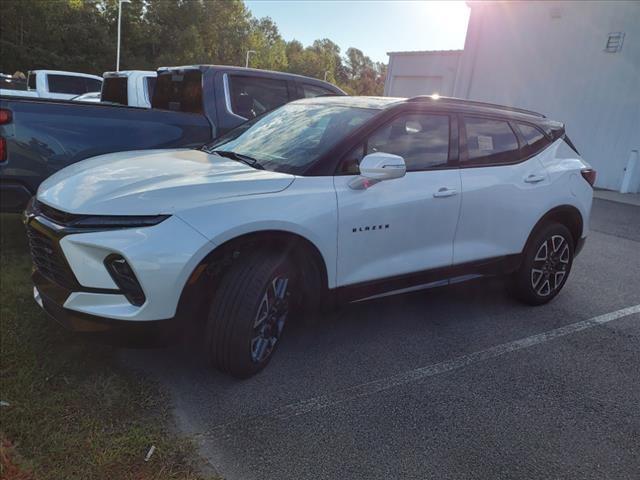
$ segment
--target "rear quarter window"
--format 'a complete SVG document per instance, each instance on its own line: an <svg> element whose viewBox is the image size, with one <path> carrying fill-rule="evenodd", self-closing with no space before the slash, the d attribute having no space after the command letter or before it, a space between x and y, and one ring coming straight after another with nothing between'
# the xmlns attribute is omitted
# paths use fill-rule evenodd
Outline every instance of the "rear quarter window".
<svg viewBox="0 0 640 480"><path fill-rule="evenodd" d="M522 148L521 156L524 158L535 154L541 151L551 143L544 133L536 127L527 124L517 123L516 125L520 132L525 143Z"/></svg>
<svg viewBox="0 0 640 480"><path fill-rule="evenodd" d="M203 113L202 84L202 75L200 70L179 73L173 72L169 72L158 74L152 99L152 107L154 108L193 113Z"/></svg>

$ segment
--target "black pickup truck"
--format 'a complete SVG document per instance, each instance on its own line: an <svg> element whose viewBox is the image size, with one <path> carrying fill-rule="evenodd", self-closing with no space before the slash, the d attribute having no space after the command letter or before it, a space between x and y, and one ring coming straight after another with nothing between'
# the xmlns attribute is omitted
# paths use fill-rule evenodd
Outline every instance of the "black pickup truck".
<svg viewBox="0 0 640 480"><path fill-rule="evenodd" d="M0 96L0 212L21 212L42 181L61 168L90 157L118 151L201 146L248 120L295 99L327 95L345 95L343 91L332 84L311 78L284 73L224 66L184 66L159 69L151 109L124 106L105 103L92 103Z"/></svg>

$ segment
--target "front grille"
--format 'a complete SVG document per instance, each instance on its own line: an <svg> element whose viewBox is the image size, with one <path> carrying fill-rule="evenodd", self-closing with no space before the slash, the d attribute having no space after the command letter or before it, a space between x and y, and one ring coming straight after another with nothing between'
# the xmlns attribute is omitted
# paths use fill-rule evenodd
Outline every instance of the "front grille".
<svg viewBox="0 0 640 480"><path fill-rule="evenodd" d="M66 226L70 224L74 221L84 216L71 213L64 212L49 206L41 202L36 200L35 209L42 215L57 224L61 225Z"/></svg>
<svg viewBox="0 0 640 480"><path fill-rule="evenodd" d="M67 263L55 240L31 226L27 224L27 236L33 263L35 267L44 277L57 284L70 290L78 284L73 273Z"/></svg>

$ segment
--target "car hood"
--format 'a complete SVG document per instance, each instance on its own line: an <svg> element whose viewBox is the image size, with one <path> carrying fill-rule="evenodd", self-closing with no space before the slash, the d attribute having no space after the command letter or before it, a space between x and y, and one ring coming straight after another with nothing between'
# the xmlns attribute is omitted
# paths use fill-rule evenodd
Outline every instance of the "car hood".
<svg viewBox="0 0 640 480"><path fill-rule="evenodd" d="M115 153L96 157L74 164L58 172L43 182L38 191L38 199L48 205L68 213L106 215L145 215L168 214L223 198L279 192L285 189L295 180L293 175L256 169L234 160L192 149L154 150Z"/></svg>

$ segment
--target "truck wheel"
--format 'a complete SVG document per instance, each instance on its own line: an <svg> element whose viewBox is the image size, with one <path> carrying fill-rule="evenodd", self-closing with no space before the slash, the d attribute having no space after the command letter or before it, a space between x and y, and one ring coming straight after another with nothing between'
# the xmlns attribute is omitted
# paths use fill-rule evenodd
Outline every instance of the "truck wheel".
<svg viewBox="0 0 640 480"><path fill-rule="evenodd" d="M210 362L213 366L238 378L247 378L257 373L267 365L278 346L293 302L293 289L297 282L294 268L289 259L283 254L265 252L247 255L236 261L221 279L210 305L205 332L206 352Z"/></svg>
<svg viewBox="0 0 640 480"><path fill-rule="evenodd" d="M524 303L531 305L540 305L548 303L559 293L568 278L572 265L574 254L574 245L571 233L564 225L557 223L552 223L541 228L530 240L525 249L522 263L518 271L513 274L509 281L509 289L516 298Z"/></svg>

